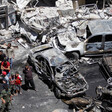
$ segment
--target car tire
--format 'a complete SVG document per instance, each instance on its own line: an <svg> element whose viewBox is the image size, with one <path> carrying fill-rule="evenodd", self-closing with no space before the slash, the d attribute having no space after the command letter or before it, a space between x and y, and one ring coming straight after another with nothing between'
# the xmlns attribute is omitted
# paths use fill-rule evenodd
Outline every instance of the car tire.
<svg viewBox="0 0 112 112"><path fill-rule="evenodd" d="M76 52L72 52L71 55L70 60L75 60L76 62L79 58L79 54Z"/></svg>
<svg viewBox="0 0 112 112"><path fill-rule="evenodd" d="M54 89L54 94L57 99L60 99L61 97L61 92L56 86Z"/></svg>

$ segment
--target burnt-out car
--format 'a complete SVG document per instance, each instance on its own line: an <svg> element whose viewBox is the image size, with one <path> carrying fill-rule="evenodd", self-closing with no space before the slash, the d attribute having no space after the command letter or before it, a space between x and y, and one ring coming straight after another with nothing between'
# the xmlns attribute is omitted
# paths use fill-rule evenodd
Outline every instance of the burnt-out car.
<svg viewBox="0 0 112 112"><path fill-rule="evenodd" d="M105 53L111 53L112 49L112 21L108 20L96 20L88 22L87 29L87 36L85 40L80 42L78 41L73 41L76 39L72 39L70 43L69 41L69 44L62 43L62 39L60 39L65 37L57 37L53 40L53 44L56 48L60 50L65 54L70 57L74 57L71 59L77 59L81 56L101 56ZM69 40L67 39L66 39L67 41ZM74 38L76 38L75 36Z"/></svg>
<svg viewBox="0 0 112 112"><path fill-rule="evenodd" d="M112 55L109 55L105 54L101 60L102 61L99 61L100 70L102 74L106 80L111 77L112 77Z"/></svg>
<svg viewBox="0 0 112 112"><path fill-rule="evenodd" d="M73 97L79 94L81 94L85 92L88 88L88 85L84 77L79 73L77 69L74 65L74 64L69 61L68 60L63 53L62 53L58 50L54 48L50 45L49 44L45 44L37 47L31 50L31 53L29 55L28 62L30 62L35 67L36 71L43 81L47 81L51 85L52 89L53 90L56 97L59 98L62 96L67 97Z"/></svg>

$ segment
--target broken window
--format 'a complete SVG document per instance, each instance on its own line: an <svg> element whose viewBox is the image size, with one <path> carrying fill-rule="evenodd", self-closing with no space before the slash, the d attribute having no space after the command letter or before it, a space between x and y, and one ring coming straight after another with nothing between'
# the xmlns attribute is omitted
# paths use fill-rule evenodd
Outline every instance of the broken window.
<svg viewBox="0 0 112 112"><path fill-rule="evenodd" d="M37 64L38 62L38 66L41 71L43 72L41 73L48 75L46 76L51 76L52 72L48 62L46 59L40 56L37 56L36 59L38 60Z"/></svg>
<svg viewBox="0 0 112 112"><path fill-rule="evenodd" d="M99 36L95 36L89 39L86 46L86 50L89 51L97 51L102 49L102 35L97 35Z"/></svg>
<svg viewBox="0 0 112 112"><path fill-rule="evenodd" d="M106 35L105 38L105 45L104 50L111 50L112 48L112 35Z"/></svg>
<svg viewBox="0 0 112 112"><path fill-rule="evenodd" d="M101 42L102 42L102 35L97 35L99 36L95 36L89 39L88 42L88 43Z"/></svg>

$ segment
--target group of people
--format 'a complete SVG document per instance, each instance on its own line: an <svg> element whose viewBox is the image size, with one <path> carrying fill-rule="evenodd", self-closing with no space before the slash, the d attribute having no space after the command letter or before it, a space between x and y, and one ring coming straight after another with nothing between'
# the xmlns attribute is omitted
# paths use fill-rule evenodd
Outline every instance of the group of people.
<svg viewBox="0 0 112 112"><path fill-rule="evenodd" d="M13 65L13 58L15 57L14 53L14 49L11 45L11 43L9 43L5 46L7 46L5 52L7 53L4 53L1 49L0 52L0 80L2 84L3 88L0 92L0 97L2 101L2 103L1 107L0 112L5 112L3 111L8 112L9 110L9 105L12 99L12 96L15 95L22 94L21 89L22 82L22 78L18 71L17 70L14 74L12 71ZM25 82L25 86L27 90L30 88L36 91L35 86L33 79L32 72L32 67L27 64L26 64L24 69L23 70Z"/></svg>
<svg viewBox="0 0 112 112"><path fill-rule="evenodd" d="M0 97L2 101L0 112L4 112L5 110L5 112L9 111L9 105L11 101L12 97L11 90L9 89L10 81L11 83L10 77L11 77L10 73L12 68L12 60L14 57L14 50L12 46L11 47L11 43L9 43L6 45L6 49L4 54L3 50L0 50L0 80L2 84L2 86L3 86L1 91L0 92Z"/></svg>

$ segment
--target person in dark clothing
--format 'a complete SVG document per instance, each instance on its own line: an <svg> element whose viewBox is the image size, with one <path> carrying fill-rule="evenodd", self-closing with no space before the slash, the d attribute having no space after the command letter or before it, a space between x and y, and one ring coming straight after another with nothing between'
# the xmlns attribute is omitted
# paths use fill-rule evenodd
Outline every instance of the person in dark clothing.
<svg viewBox="0 0 112 112"><path fill-rule="evenodd" d="M1 66L2 61L3 62L6 57L6 55L2 52L4 51L0 50L0 75L2 73Z"/></svg>
<svg viewBox="0 0 112 112"><path fill-rule="evenodd" d="M23 70L23 72L25 75L25 85L28 90L30 88L29 84L30 84L32 89L36 91L35 86L33 79L32 72L32 67L27 64Z"/></svg>
<svg viewBox="0 0 112 112"><path fill-rule="evenodd" d="M3 80L3 90L1 91L0 98L2 102L0 112L9 112L9 108L12 98L11 92L8 86L9 85L7 85L5 80Z"/></svg>

